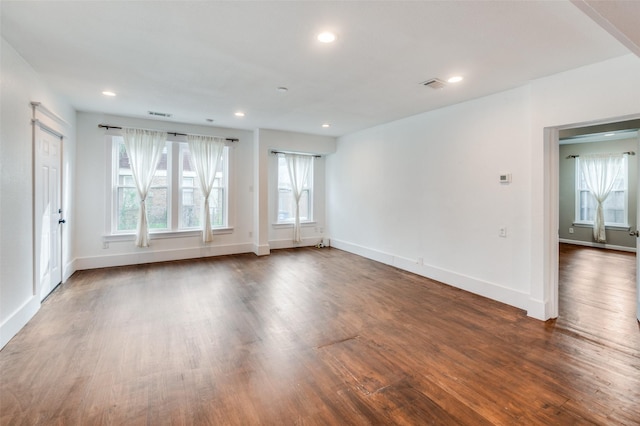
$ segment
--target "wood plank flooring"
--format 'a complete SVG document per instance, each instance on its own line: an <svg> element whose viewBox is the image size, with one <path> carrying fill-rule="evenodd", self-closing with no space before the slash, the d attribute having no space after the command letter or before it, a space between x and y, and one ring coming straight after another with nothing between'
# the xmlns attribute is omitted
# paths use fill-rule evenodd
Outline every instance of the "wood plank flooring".
<svg viewBox="0 0 640 426"><path fill-rule="evenodd" d="M0 352L0 425L374 425L384 424L487 425L640 425L640 359L633 329L623 337L632 343L616 344L574 330L583 318L542 322L529 318L520 310L338 250L310 249L279 250L266 257L243 255L78 272L48 298L32 321Z"/></svg>
<svg viewBox="0 0 640 426"><path fill-rule="evenodd" d="M614 347L640 358L640 333L639 324L636 318L636 257L635 253L584 247L567 244L560 244L559 291L559 315L557 326L575 333L604 345Z"/></svg>

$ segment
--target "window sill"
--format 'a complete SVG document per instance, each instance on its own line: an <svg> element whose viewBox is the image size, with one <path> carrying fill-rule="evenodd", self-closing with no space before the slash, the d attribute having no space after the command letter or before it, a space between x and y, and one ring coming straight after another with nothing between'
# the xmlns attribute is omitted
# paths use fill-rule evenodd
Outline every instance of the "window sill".
<svg viewBox="0 0 640 426"><path fill-rule="evenodd" d="M631 226L627 225L606 225L605 223L605 229L608 230L612 230L629 231ZM572 226L576 227L593 228L594 225L592 223L588 223L574 222Z"/></svg>
<svg viewBox="0 0 640 426"><path fill-rule="evenodd" d="M149 233L150 240L163 239L197 237L202 237L202 230L182 230L180 231L164 231ZM135 241L135 233L122 233L118 234L104 235L102 238L104 242L114 242ZM227 227L225 228L217 228L212 230L214 235L230 234L233 233L234 227Z"/></svg>
<svg viewBox="0 0 640 426"><path fill-rule="evenodd" d="M274 223L273 222L272 227L276 229L287 228L293 228L294 224L293 222L280 222L278 223ZM301 227L309 227L314 226L318 223L314 221L307 221L305 222L301 222Z"/></svg>

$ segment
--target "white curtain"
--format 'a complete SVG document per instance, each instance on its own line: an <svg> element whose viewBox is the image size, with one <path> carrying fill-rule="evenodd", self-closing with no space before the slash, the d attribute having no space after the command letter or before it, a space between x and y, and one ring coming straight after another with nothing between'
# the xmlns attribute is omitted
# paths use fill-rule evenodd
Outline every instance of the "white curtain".
<svg viewBox="0 0 640 426"><path fill-rule="evenodd" d="M287 166L293 193L296 205L293 242L301 242L300 215L299 202L304 188L308 185L309 173L314 157L310 155L284 154Z"/></svg>
<svg viewBox="0 0 640 426"><path fill-rule="evenodd" d="M596 214L594 220L593 234L596 242L606 242L605 224L603 208L603 204L613 188L616 179L623 167L623 154L590 154L586 155L580 155L579 160L581 171L584 177L587 187L596 200L597 204Z"/></svg>
<svg viewBox="0 0 640 426"><path fill-rule="evenodd" d="M139 247L149 247L149 240L148 225L146 207L146 198L152 183L153 177L163 150L166 144L167 135L166 132L161 132L148 130L124 128L123 131L124 142L131 168L134 182L137 189L140 201L140 205L135 244Z"/></svg>
<svg viewBox="0 0 640 426"><path fill-rule="evenodd" d="M216 174L220 168L221 160L225 144L225 139L207 136L188 135L188 143L190 152L191 166L195 170L198 177L198 181L204 198L203 227L203 242L211 242L213 238L211 223L209 197L214 184Z"/></svg>

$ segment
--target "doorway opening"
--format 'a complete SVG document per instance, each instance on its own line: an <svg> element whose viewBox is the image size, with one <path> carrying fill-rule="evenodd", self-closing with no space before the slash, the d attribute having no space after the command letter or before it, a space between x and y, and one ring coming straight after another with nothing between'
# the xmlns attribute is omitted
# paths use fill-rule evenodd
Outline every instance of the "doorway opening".
<svg viewBox="0 0 640 426"><path fill-rule="evenodd" d="M636 252L638 240L636 235L630 235L640 228L640 212L638 204L640 156L631 154L626 156L628 184L625 188L626 194L619 190L616 202L611 201L607 216L606 243L594 242L592 226L586 226L580 215L585 216L585 203L580 198L580 185L576 183L580 175L580 170L576 160L580 154L630 152L638 154L640 139L638 133L640 118L629 119L556 128L553 150L557 160L556 172L557 192L555 211L557 230L553 249L557 250L556 278L551 289L552 305L557 315L556 326L589 339L604 342L622 349L636 351L640 344L639 322L640 318L640 286L637 275L638 263Z"/></svg>

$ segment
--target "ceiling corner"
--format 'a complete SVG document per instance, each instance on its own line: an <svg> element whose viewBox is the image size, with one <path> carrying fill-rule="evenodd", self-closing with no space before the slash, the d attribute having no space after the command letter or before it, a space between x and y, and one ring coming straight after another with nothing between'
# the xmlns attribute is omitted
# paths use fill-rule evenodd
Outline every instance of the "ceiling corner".
<svg viewBox="0 0 640 426"><path fill-rule="evenodd" d="M570 0L573 4L600 26L636 55L640 58L640 26L637 25L637 17L640 16L640 2L634 1L608 1L586 0Z"/></svg>

